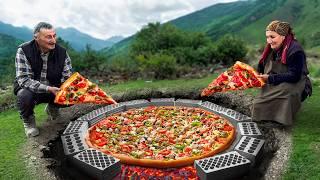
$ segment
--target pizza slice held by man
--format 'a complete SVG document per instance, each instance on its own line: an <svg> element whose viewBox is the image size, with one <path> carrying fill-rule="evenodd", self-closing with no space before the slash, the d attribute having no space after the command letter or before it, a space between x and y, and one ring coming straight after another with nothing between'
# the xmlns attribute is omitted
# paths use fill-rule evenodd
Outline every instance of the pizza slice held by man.
<svg viewBox="0 0 320 180"><path fill-rule="evenodd" d="M235 64L226 71L221 74L209 84L207 88L206 88L202 91L201 96L207 96L211 95L216 92L223 92L233 90L244 90L249 88L258 87L262 87L265 83L261 78L257 78L258 73L250 66L249 65L239 61L238 60Z"/></svg>
<svg viewBox="0 0 320 180"><path fill-rule="evenodd" d="M101 89L94 83L93 83L81 75L77 72L75 72L72 76L61 85L60 90L56 95L54 102L58 104L67 105L86 103L107 104L116 104L116 101L110 96Z"/></svg>

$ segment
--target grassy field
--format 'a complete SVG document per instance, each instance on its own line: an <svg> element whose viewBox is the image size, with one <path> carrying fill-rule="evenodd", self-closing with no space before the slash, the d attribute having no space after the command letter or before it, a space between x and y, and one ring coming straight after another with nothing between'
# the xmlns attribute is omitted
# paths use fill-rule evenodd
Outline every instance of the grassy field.
<svg viewBox="0 0 320 180"><path fill-rule="evenodd" d="M314 86L314 92L311 98L310 98L304 103L303 107L299 113L295 124L293 130L293 152L291 156L287 173L284 175L284 179L290 180L293 179L310 179L319 180L320 178L320 121L320 102L319 104L320 96L320 90L319 86Z"/></svg>
<svg viewBox="0 0 320 180"><path fill-rule="evenodd" d="M20 150L21 150L22 146L27 140L25 136L22 121L20 120L18 112L14 109L13 109L0 113L1 126L0 127L0 180L19 179L34 179L29 176L25 167L25 163L22 159L23 155ZM47 119L47 115L45 114L43 110L45 106L43 105L38 105L35 109L37 122L40 127L42 122Z"/></svg>
<svg viewBox="0 0 320 180"><path fill-rule="evenodd" d="M307 100L299 114L293 129L293 152L291 156L288 169L283 179L320 179L320 164L318 163L320 160L320 130L319 105L320 97L319 92L320 88L318 86L314 86L314 93L312 97ZM22 144L26 142L26 139L23 130L22 124L18 116L18 112L12 109L0 113L0 117L2 124L0 127L0 179L30 179L34 178L27 174L24 162L20 159L24 154L19 154ZM134 81L116 85L109 87L104 87L102 88L112 93L138 90L144 88L166 88L170 90L181 89L185 90L191 88L204 87L211 81L214 76L211 76L200 79L178 80L168 80L148 82L142 81ZM47 119L47 117L43 110L45 105L40 105L35 108L37 119L40 124ZM252 94L256 92L251 90L246 92Z"/></svg>

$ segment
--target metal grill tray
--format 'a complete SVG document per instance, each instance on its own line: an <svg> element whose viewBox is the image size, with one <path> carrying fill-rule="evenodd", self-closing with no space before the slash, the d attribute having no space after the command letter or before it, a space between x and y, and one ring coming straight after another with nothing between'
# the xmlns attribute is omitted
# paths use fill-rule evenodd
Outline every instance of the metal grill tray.
<svg viewBox="0 0 320 180"><path fill-rule="evenodd" d="M240 140L238 144L236 145L235 150L236 150L241 154L247 158L251 160L253 166L256 162L256 161L260 159L263 152L263 147L265 140L259 139L252 137L247 136L243 136Z"/></svg>
<svg viewBox="0 0 320 180"><path fill-rule="evenodd" d="M142 99L140 100L135 100L124 102L125 108L126 110L134 108L139 108L146 107L150 105L150 102L146 100Z"/></svg>
<svg viewBox="0 0 320 180"><path fill-rule="evenodd" d="M65 155L72 155L82 151L86 149L88 149L88 147L84 141L83 133L74 133L76 134L62 135L61 138Z"/></svg>
<svg viewBox="0 0 320 180"><path fill-rule="evenodd" d="M109 155L107 155L101 152L91 148L75 155L71 158L71 162L77 166L79 168L80 168L93 177L99 179L111 179L121 172L121 169L120 160L116 158Z"/></svg>
<svg viewBox="0 0 320 180"><path fill-rule="evenodd" d="M227 179L239 177L239 176L244 174L249 170L251 161L249 160L235 151L230 152L203 159L197 160L196 160L194 164L197 170L197 173L201 180L222 179Z"/></svg>
<svg viewBox="0 0 320 180"><path fill-rule="evenodd" d="M237 121L247 121L251 120L251 117L248 116L240 113L231 109L229 109L225 112L224 116L225 115L228 117L233 119Z"/></svg>
<svg viewBox="0 0 320 180"><path fill-rule="evenodd" d="M201 100L197 100L185 99L177 99L175 102L175 106L181 106L190 107L194 107L196 108L200 106L202 102Z"/></svg>
<svg viewBox="0 0 320 180"><path fill-rule="evenodd" d="M216 113L218 113L218 109L219 109L222 107L218 105L207 101L204 102L202 102L200 106L202 108L209 111Z"/></svg>
<svg viewBox="0 0 320 180"><path fill-rule="evenodd" d="M174 106L175 104L175 99L173 98L152 98L150 101L150 105L161 106Z"/></svg>
<svg viewBox="0 0 320 180"><path fill-rule="evenodd" d="M238 126L241 133L241 135L250 136L261 136L262 134L259 129L257 124L254 122L240 122L242 123L238 123Z"/></svg>
<svg viewBox="0 0 320 180"><path fill-rule="evenodd" d="M86 121L71 121L68 125L66 129L65 129L63 133L64 135L76 133L83 133L87 131L88 127L88 122Z"/></svg>

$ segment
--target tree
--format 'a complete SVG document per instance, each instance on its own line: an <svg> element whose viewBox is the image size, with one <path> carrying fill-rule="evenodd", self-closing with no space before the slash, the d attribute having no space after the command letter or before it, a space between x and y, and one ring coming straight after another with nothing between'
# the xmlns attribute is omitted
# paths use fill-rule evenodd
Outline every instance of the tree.
<svg viewBox="0 0 320 180"><path fill-rule="evenodd" d="M136 57L136 61L138 62L140 68L140 72L145 76L157 79L173 78L172 77L176 76L176 70L177 66L176 65L176 61L175 57L168 55L159 53L146 57L142 55L140 55Z"/></svg>
<svg viewBox="0 0 320 180"><path fill-rule="evenodd" d="M241 59L244 58L248 51L243 41L231 35L224 35L217 43L217 57L220 62L225 65L229 65L233 64L236 61Z"/></svg>

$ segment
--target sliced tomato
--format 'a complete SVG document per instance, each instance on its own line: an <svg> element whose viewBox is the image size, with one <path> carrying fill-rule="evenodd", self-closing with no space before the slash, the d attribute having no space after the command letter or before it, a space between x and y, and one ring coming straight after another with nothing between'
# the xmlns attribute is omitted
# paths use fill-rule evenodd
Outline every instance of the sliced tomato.
<svg viewBox="0 0 320 180"><path fill-rule="evenodd" d="M99 142L96 144L99 146L103 146L107 144L107 139L103 137L98 140Z"/></svg>
<svg viewBox="0 0 320 180"><path fill-rule="evenodd" d="M184 152L186 153L190 153L192 150L192 148L188 146L184 148Z"/></svg>
<svg viewBox="0 0 320 180"><path fill-rule="evenodd" d="M241 79L239 76L235 75L233 76L231 81L234 83L235 83L236 86L239 87L243 86L243 82L242 84Z"/></svg>
<svg viewBox="0 0 320 180"><path fill-rule="evenodd" d="M88 91L89 94L93 96L94 96L98 93L94 90L92 89Z"/></svg>
<svg viewBox="0 0 320 180"><path fill-rule="evenodd" d="M64 96L60 96L58 100L60 102L65 102L66 101L66 97Z"/></svg>
<svg viewBox="0 0 320 180"><path fill-rule="evenodd" d="M133 121L130 119L125 119L123 122L124 125L128 125Z"/></svg>
<svg viewBox="0 0 320 180"><path fill-rule="evenodd" d="M97 140L103 137L103 133L98 133L100 132L93 131L91 134L91 139L96 140Z"/></svg>
<svg viewBox="0 0 320 180"><path fill-rule="evenodd" d="M217 83L219 84L223 84L225 83L223 82L228 80L228 76L227 76L223 74L221 74L216 80Z"/></svg>
<svg viewBox="0 0 320 180"><path fill-rule="evenodd" d="M130 130L129 126L123 126L120 131L122 132L120 133L126 133L130 131Z"/></svg>
<svg viewBox="0 0 320 180"><path fill-rule="evenodd" d="M130 146L126 145L127 144L123 144L119 146L121 146L121 151L129 153L131 152L131 150Z"/></svg>
<svg viewBox="0 0 320 180"><path fill-rule="evenodd" d="M135 123L135 127L139 127L143 126L143 123L139 121L136 121Z"/></svg>
<svg viewBox="0 0 320 180"><path fill-rule="evenodd" d="M113 116L109 116L107 119L111 121L116 121L117 119L117 118Z"/></svg>
<svg viewBox="0 0 320 180"><path fill-rule="evenodd" d="M153 156L153 151L149 149L147 150L145 150L145 155L148 156Z"/></svg>
<svg viewBox="0 0 320 180"><path fill-rule="evenodd" d="M98 96L102 97L106 97L106 94L101 90L98 91Z"/></svg>
<svg viewBox="0 0 320 180"><path fill-rule="evenodd" d="M154 106L149 106L143 110L145 111L143 112L150 112L158 107Z"/></svg>
<svg viewBox="0 0 320 180"><path fill-rule="evenodd" d="M232 131L233 129L233 127L228 125L229 124L225 124L224 129L222 130L227 131Z"/></svg>
<svg viewBox="0 0 320 180"><path fill-rule="evenodd" d="M143 142L139 144L138 147L140 149L144 149L148 147L148 146Z"/></svg>
<svg viewBox="0 0 320 180"><path fill-rule="evenodd" d="M141 116L138 118L136 118L140 121L144 121L143 120L147 119L147 116L143 115Z"/></svg>
<svg viewBox="0 0 320 180"><path fill-rule="evenodd" d="M221 144L224 144L226 142L226 138L218 138L220 137L216 138L216 141Z"/></svg>
<svg viewBox="0 0 320 180"><path fill-rule="evenodd" d="M73 81L72 84L73 85L74 85L78 84L79 80L78 81L77 79Z"/></svg>
<svg viewBox="0 0 320 180"><path fill-rule="evenodd" d="M197 143L200 144L207 144L209 141L205 139L199 139L201 140Z"/></svg>
<svg viewBox="0 0 320 180"><path fill-rule="evenodd" d="M77 86L75 87L80 88L85 88L86 87L86 83L85 82L81 82L75 85Z"/></svg>
<svg viewBox="0 0 320 180"><path fill-rule="evenodd" d="M171 150L163 149L165 150L159 151L161 152L157 153L165 156L171 154Z"/></svg>
<svg viewBox="0 0 320 180"><path fill-rule="evenodd" d="M254 87L261 87L261 82L257 79L255 79L251 82Z"/></svg>
<svg viewBox="0 0 320 180"><path fill-rule="evenodd" d="M79 97L79 101L82 102L85 100L85 95L83 95Z"/></svg>
<svg viewBox="0 0 320 180"><path fill-rule="evenodd" d="M165 129L159 129L158 132L162 134L164 134L168 131Z"/></svg>
<svg viewBox="0 0 320 180"><path fill-rule="evenodd" d="M170 137L169 136L169 141L171 144L175 144L176 143L174 138Z"/></svg>
<svg viewBox="0 0 320 180"><path fill-rule="evenodd" d="M178 153L178 157L183 157L187 154L184 153Z"/></svg>
<svg viewBox="0 0 320 180"><path fill-rule="evenodd" d="M204 146L203 149L204 152L208 152L212 150L212 148L211 148L207 145L208 146Z"/></svg>

